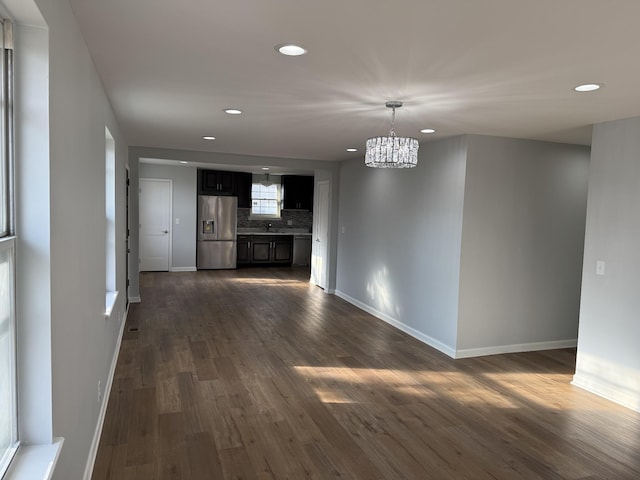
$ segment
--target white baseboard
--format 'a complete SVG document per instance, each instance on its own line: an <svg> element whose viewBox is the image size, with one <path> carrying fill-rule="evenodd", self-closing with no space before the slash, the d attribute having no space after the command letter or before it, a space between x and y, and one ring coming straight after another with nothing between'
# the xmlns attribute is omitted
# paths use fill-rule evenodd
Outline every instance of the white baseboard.
<svg viewBox="0 0 640 480"><path fill-rule="evenodd" d="M141 301L141 297L139 296L130 296L128 300L129 300L129 303L140 303Z"/></svg>
<svg viewBox="0 0 640 480"><path fill-rule="evenodd" d="M384 313L379 311L372 307L358 300L351 297L343 292L336 290L334 294L357 307L395 327L422 342L432 347L453 358L455 358L456 351L449 346L403 323Z"/></svg>
<svg viewBox="0 0 640 480"><path fill-rule="evenodd" d="M91 480L105 418L109 399L115 372L125 326L128 314L128 306L122 319L119 333L106 384L104 390L102 402L97 423L84 472L83 480Z"/></svg>
<svg viewBox="0 0 640 480"><path fill-rule="evenodd" d="M192 267L171 267L170 272L196 272L197 270L198 269L194 266Z"/></svg>
<svg viewBox="0 0 640 480"><path fill-rule="evenodd" d="M566 348L572 348L577 346L577 339L569 339L556 341L538 342L495 346L457 350L455 356L456 360L457 359L509 353L513 353L559 349Z"/></svg>
<svg viewBox="0 0 640 480"><path fill-rule="evenodd" d="M640 412L640 391L636 389L626 387L610 381L598 375L590 374L577 370L573 378L572 384L589 392L621 405L637 412ZM632 380L629 384L633 384Z"/></svg>
<svg viewBox="0 0 640 480"><path fill-rule="evenodd" d="M343 292L336 290L335 295L406 333L420 341L444 353L452 358L457 359L499 354L546 350L577 347L577 339L519 344L486 347L470 349L457 350L435 339L360 301L351 297Z"/></svg>

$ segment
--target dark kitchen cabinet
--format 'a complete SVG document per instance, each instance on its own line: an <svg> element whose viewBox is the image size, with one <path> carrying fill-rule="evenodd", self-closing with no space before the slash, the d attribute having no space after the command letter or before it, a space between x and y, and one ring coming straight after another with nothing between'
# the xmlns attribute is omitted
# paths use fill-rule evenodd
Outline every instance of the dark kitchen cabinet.
<svg viewBox="0 0 640 480"><path fill-rule="evenodd" d="M292 236L275 236L273 240L272 255L272 262L280 264L291 264L293 257L292 253L293 247Z"/></svg>
<svg viewBox="0 0 640 480"><path fill-rule="evenodd" d="M251 236L245 235L237 235L237 265L246 265L251 264Z"/></svg>
<svg viewBox="0 0 640 480"><path fill-rule="evenodd" d="M251 200L252 178L252 173L237 172L236 175L236 194L238 198L238 208L251 208Z"/></svg>
<svg viewBox="0 0 640 480"><path fill-rule="evenodd" d="M235 173L232 172L198 169L198 194L203 195L235 195Z"/></svg>
<svg viewBox="0 0 640 480"><path fill-rule="evenodd" d="M313 210L314 176L285 175L281 177L284 194L283 209Z"/></svg>
<svg viewBox="0 0 640 480"><path fill-rule="evenodd" d="M269 236L252 236L251 243L251 264L267 264L272 263L272 248L273 238Z"/></svg>
<svg viewBox="0 0 640 480"><path fill-rule="evenodd" d="M293 237L290 235L239 235L237 238L237 265L291 265L293 258Z"/></svg>

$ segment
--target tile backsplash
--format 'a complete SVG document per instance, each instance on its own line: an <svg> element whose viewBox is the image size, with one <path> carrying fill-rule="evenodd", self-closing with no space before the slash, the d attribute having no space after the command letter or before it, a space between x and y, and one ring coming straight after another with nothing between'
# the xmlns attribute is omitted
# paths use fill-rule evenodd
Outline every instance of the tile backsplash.
<svg viewBox="0 0 640 480"><path fill-rule="evenodd" d="M249 218L251 209L247 208L237 208L237 225L238 229L253 228L262 228L266 229L268 223L272 224L272 230L298 229L303 229L310 232L313 224L313 212L302 210L281 210L281 219L259 220ZM291 221L292 225L288 225L288 221Z"/></svg>

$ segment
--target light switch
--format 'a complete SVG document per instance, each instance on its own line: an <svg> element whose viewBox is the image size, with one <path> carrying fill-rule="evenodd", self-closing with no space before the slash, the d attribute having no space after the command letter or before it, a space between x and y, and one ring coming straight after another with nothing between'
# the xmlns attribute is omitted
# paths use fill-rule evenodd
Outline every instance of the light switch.
<svg viewBox="0 0 640 480"><path fill-rule="evenodd" d="M344 234L345 234L346 230L346 226L345 228L344 224L341 228L341 233Z"/></svg>
<svg viewBox="0 0 640 480"><path fill-rule="evenodd" d="M178 225L180 224L180 218L176 218L175 220L175 224Z"/></svg>
<svg viewBox="0 0 640 480"><path fill-rule="evenodd" d="M605 261L599 260L597 261L596 262L596 275L601 275L599 276L605 275L605 269L606 265Z"/></svg>

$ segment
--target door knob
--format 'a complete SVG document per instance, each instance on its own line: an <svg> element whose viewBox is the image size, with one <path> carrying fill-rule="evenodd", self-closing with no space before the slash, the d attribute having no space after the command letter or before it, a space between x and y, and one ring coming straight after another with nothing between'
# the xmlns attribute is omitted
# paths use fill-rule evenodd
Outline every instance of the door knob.
<svg viewBox="0 0 640 480"><path fill-rule="evenodd" d="M164 230L161 232L167 234L168 232L168 230Z"/></svg>

